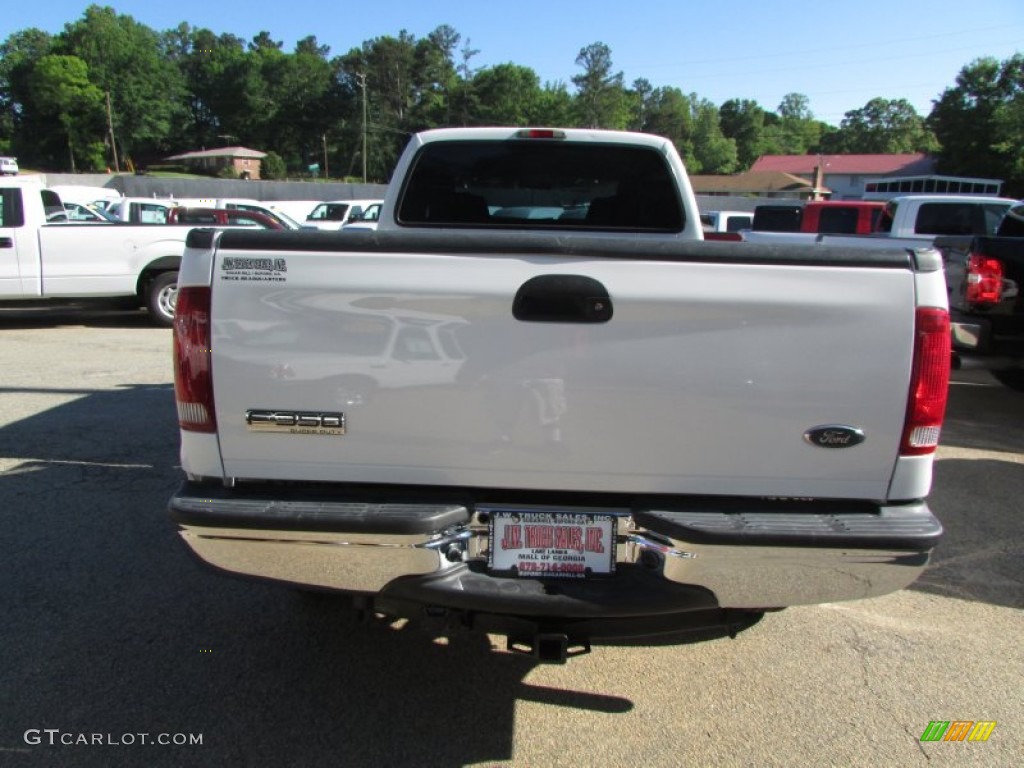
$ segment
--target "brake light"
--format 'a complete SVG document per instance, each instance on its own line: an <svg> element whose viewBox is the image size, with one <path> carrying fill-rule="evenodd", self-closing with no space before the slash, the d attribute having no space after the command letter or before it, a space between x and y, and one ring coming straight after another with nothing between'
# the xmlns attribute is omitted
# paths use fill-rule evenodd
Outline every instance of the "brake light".
<svg viewBox="0 0 1024 768"><path fill-rule="evenodd" d="M210 319L211 294L209 286L179 288L177 297L173 327L173 352L175 383L175 394L179 424L182 430L211 433L216 432L211 361L212 357Z"/></svg>
<svg viewBox="0 0 1024 768"><path fill-rule="evenodd" d="M515 134L517 138L540 139L562 139L566 138L566 134L563 130L551 129L520 129Z"/></svg>
<svg viewBox="0 0 1024 768"><path fill-rule="evenodd" d="M966 302L973 304L996 304L1001 300L1003 280L1003 264L997 259L978 254L972 254L968 261L966 279Z"/></svg>
<svg viewBox="0 0 1024 768"><path fill-rule="evenodd" d="M949 317L947 309L919 307L916 312L914 348L909 400L900 455L922 455L934 452L938 444L947 402L951 359L951 348Z"/></svg>

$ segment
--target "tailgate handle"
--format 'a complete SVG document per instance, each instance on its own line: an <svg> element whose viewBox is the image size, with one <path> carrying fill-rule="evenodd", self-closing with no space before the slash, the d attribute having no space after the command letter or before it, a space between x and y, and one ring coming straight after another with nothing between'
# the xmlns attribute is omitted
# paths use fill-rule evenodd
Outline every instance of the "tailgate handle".
<svg viewBox="0 0 1024 768"><path fill-rule="evenodd" d="M517 292L513 304L513 315L518 321L529 322L604 323L611 319L613 312L612 302L606 288L596 279L580 275L551 274L533 277L524 283Z"/></svg>

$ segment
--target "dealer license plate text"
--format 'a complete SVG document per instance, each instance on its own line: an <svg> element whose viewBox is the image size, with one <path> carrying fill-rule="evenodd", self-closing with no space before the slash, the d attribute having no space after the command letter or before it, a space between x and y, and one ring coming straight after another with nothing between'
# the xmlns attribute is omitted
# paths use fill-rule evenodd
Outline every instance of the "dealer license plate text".
<svg viewBox="0 0 1024 768"><path fill-rule="evenodd" d="M614 573L615 555L615 519L612 515L508 510L491 510L490 515L489 569L496 572L504 572L523 577L544 578L584 578L594 575L608 575Z"/></svg>

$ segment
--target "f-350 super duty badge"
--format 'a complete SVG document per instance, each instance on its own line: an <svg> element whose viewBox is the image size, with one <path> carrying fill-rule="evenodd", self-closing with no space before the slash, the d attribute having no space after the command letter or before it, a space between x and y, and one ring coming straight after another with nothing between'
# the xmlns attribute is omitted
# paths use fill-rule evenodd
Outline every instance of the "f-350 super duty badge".
<svg viewBox="0 0 1024 768"><path fill-rule="evenodd" d="M338 412L305 412L251 409L246 411L246 423L250 431L284 434L340 436L345 434L345 414Z"/></svg>

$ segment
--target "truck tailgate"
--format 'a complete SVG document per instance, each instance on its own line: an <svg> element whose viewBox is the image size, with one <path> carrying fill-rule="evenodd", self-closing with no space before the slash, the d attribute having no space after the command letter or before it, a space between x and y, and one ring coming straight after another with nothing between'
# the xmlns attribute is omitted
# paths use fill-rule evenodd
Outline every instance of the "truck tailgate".
<svg viewBox="0 0 1024 768"><path fill-rule="evenodd" d="M242 478L663 494L727 494L885 499L895 462L907 405L914 319L914 274L905 264L812 257L777 260L736 255L763 246L720 244L730 259L709 260L719 243L705 243L688 258L590 255L577 238L571 252L442 253L280 248L272 253L230 248L245 238L225 239L214 258L212 295L214 396L220 447L226 475ZM864 442L838 450L811 445L804 433L827 424L862 430ZM537 291L516 303L517 294L530 280ZM310 414L305 427L288 424L294 414ZM583 307L579 317L564 314L577 304ZM331 427L342 413L345 430Z"/></svg>

